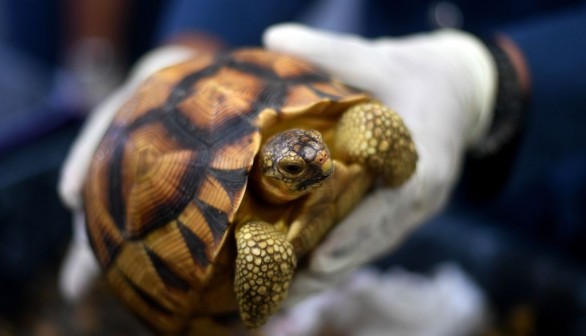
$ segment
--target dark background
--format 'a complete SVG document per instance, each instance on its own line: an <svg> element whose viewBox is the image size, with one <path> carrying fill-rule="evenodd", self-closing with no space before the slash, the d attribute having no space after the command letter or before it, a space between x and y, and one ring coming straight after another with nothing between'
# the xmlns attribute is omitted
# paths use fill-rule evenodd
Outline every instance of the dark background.
<svg viewBox="0 0 586 336"><path fill-rule="evenodd" d="M312 1L259 2L255 5L228 1L86 1L28 0L30 1L0 1L0 334L124 334L145 332L100 282L86 301L76 306L68 304L58 296L56 280L60 263L71 235L71 217L58 198L56 190L60 167L90 108L120 81L137 57L172 35L189 30L215 35L231 46L260 44L260 34L267 24L294 19ZM432 272L439 263L449 260L458 262L487 293L497 317L494 334L586 335L586 133L586 102L574 98L577 85L566 84L583 81L579 71L562 84L538 86L534 96L572 95L567 106L555 100L536 99L529 110L531 114L517 154L505 179L493 180L493 175L479 175L469 168L447 209L415 233L396 253L377 262L382 270L399 265L420 273ZM522 14L526 20L570 10L581 1L500 1L483 4L456 0L464 13L482 13L466 17L462 28L483 34L496 25L504 25ZM396 35L435 28L429 21L428 12L414 9L431 5L427 0L393 5L383 1L370 1L367 14L373 24L359 31L365 36ZM470 184L479 178L489 185L500 184L490 194L472 198ZM80 42L96 36L109 43L106 49L79 50ZM586 48L582 30L567 45L582 51ZM103 94L96 97L87 88L100 87ZM559 48L568 53L574 50L561 43ZM89 72L91 84L81 84Z"/></svg>

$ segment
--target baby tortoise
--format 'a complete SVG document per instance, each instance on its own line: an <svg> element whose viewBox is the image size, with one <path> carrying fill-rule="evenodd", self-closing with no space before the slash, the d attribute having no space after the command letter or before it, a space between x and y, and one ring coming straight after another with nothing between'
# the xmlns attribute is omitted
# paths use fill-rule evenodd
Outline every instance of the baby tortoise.
<svg viewBox="0 0 586 336"><path fill-rule="evenodd" d="M160 71L150 77L120 109L94 155L84 188L84 205L90 242L112 288L138 315L158 332L168 334L197 333L206 335L228 333L239 316L247 329L262 326L277 310L284 299L298 260L312 250L330 229L354 207L379 177L389 186L399 186L411 176L416 166L417 154L409 133L398 115L366 94L342 84L305 62L289 56L258 49L244 49L225 53L203 55Z"/></svg>

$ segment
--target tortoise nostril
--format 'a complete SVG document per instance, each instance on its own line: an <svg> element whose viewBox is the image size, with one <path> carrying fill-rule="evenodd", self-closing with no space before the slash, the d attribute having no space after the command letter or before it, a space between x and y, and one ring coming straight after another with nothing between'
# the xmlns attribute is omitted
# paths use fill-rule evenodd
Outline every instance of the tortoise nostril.
<svg viewBox="0 0 586 336"><path fill-rule="evenodd" d="M329 155L322 151L323 152L318 153L317 156L316 161L320 164L322 164L328 159Z"/></svg>

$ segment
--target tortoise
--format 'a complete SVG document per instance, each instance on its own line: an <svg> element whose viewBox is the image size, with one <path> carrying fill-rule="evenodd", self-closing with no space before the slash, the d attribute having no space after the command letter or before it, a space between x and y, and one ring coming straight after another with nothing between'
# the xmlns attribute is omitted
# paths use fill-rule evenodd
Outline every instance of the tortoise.
<svg viewBox="0 0 586 336"><path fill-rule="evenodd" d="M90 243L111 287L131 309L157 332L172 334L191 332L209 334L226 332L235 322L253 329L262 326L277 310L284 299L298 261L308 254L332 227L343 218L379 180L391 187L403 184L415 171L417 154L408 130L397 114L365 93L341 83L308 63L293 57L257 48L250 48L212 54L207 53L159 71L146 80L118 111L94 154L83 189L84 208Z"/></svg>

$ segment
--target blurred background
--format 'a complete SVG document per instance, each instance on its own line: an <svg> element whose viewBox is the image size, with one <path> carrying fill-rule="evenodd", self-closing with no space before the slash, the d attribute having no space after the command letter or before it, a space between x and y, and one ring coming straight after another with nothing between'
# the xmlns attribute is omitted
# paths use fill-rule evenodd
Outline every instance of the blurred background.
<svg viewBox="0 0 586 336"><path fill-rule="evenodd" d="M56 190L60 167L88 111L122 81L128 68L140 54L153 47L154 32L160 21L163 1L135 1L37 0L15 1L0 1L0 335L59 335L136 334L126 327L134 321L114 300L93 311L100 300L87 299L88 305L69 306L58 296L56 279L61 261L71 235L71 215L60 202ZM117 327L98 325L98 311L108 312L117 311L103 321L111 321ZM115 323L118 315L129 317L129 322ZM105 290L106 302L110 298Z"/></svg>
<svg viewBox="0 0 586 336"><path fill-rule="evenodd" d="M525 25L544 17L548 20L583 13L575 19L586 20L584 1L497 1L482 5L469 1L440 2L415 0L408 3L351 0L329 1L278 1L48 0L2 0L0 4L0 335L122 335L147 333L101 284L79 305L68 304L58 295L56 279L60 263L71 235L71 215L60 202L56 190L60 167L85 118L93 106L119 85L131 65L146 51L171 40L231 46L259 45L262 32L269 24L295 20L325 29L358 33L367 37L398 35L444 27L461 28L480 34L489 33L498 28L518 25L518 17ZM541 99L566 87L538 88L531 110L535 115L553 115L529 122L520 146L507 162L502 174L479 171L477 162L471 159L449 207L439 216L422 227L397 251L373 264L379 273L399 269L430 277L447 261L462 271L485 297L491 317L482 335L586 335L586 107L584 100L574 101L572 107L560 110L558 101ZM586 42L582 31L573 36L574 42L568 44L584 50Z"/></svg>

